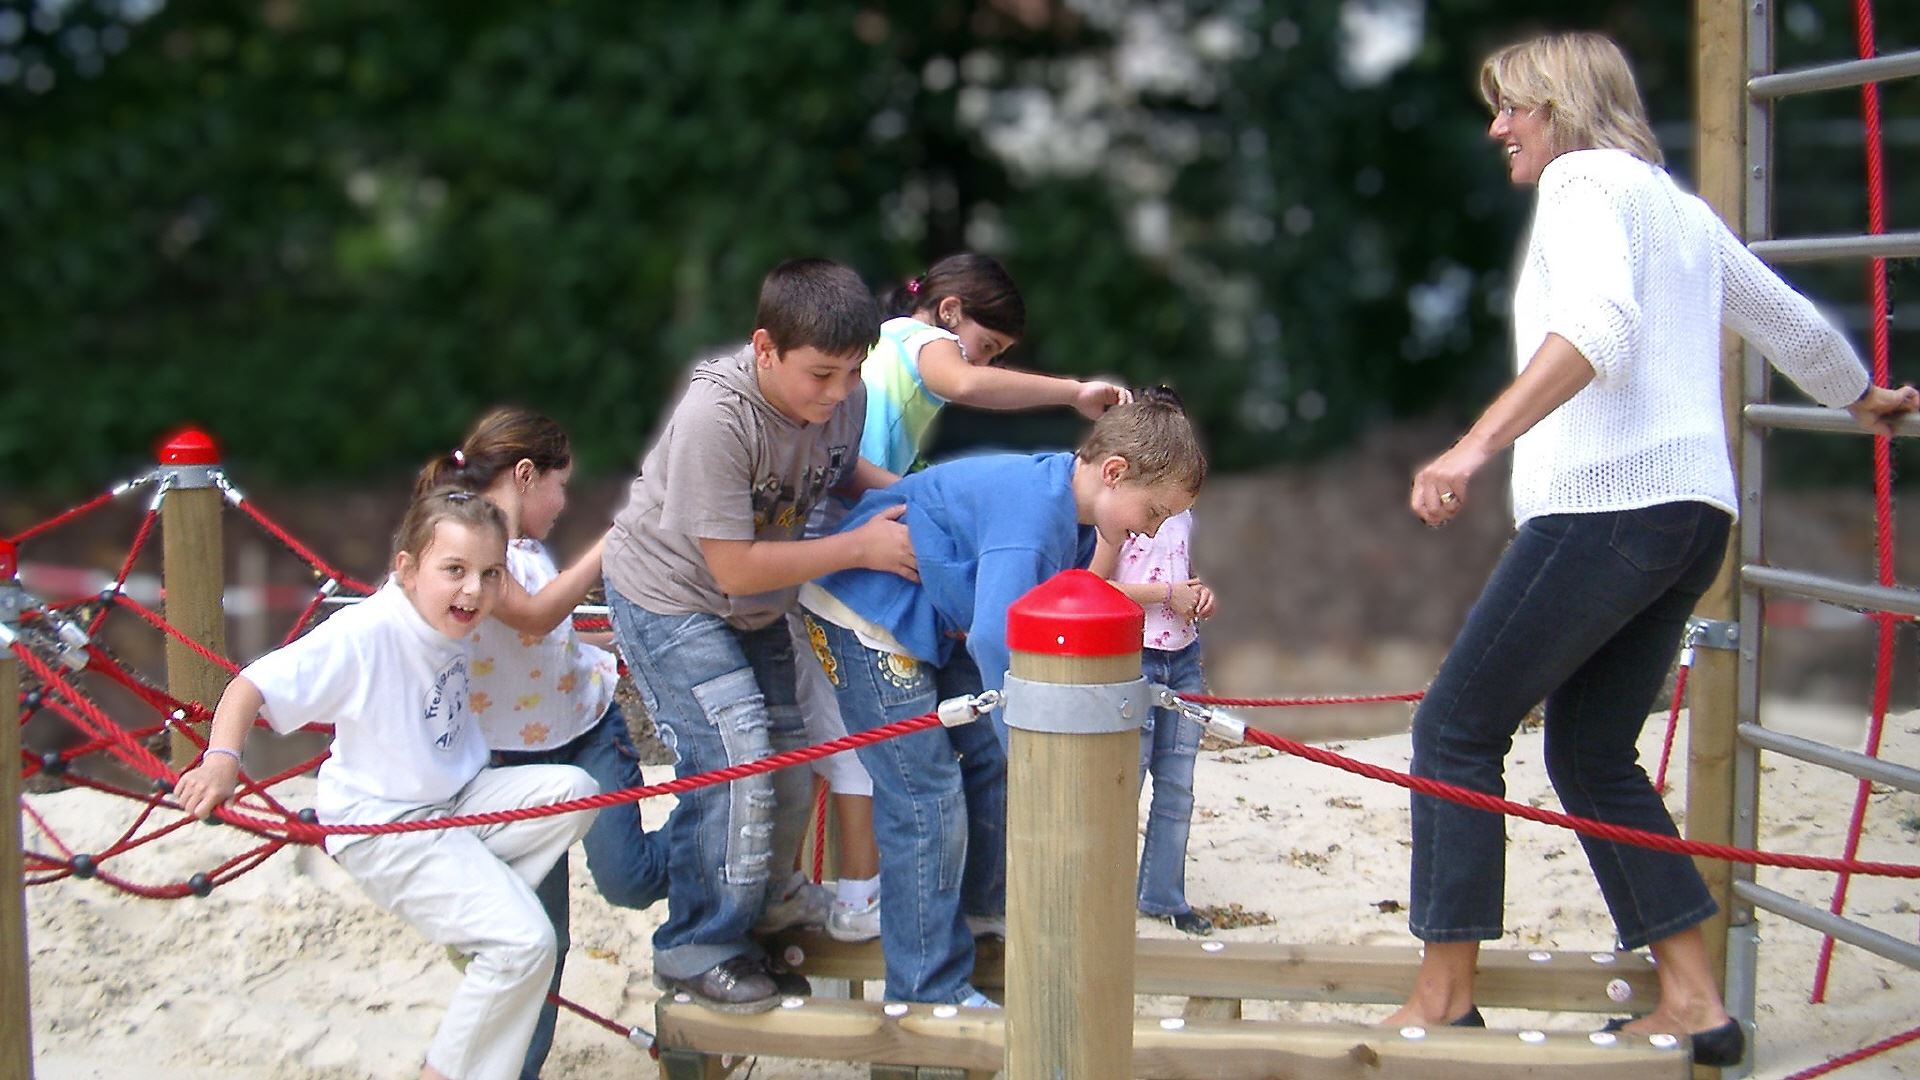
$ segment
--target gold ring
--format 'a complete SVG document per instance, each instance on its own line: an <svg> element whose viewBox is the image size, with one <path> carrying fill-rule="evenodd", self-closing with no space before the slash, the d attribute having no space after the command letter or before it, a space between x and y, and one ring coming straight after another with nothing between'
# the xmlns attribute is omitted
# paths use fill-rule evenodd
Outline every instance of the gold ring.
<svg viewBox="0 0 1920 1080"><path fill-rule="evenodd" d="M1450 491L1443 491L1440 495L1440 501L1444 504L1450 504L1456 501L1456 497L1454 493Z"/></svg>

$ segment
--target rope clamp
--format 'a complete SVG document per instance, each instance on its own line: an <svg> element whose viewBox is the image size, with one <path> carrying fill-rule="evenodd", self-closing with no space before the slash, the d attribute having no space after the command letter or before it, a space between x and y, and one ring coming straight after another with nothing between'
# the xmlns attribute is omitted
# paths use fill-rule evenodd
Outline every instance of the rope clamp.
<svg viewBox="0 0 1920 1080"><path fill-rule="evenodd" d="M981 716L1000 707L1003 702L1003 697L1000 691L988 690L977 694L960 696L941 701L937 707L936 713L943 727L951 728L973 722Z"/></svg>
<svg viewBox="0 0 1920 1080"><path fill-rule="evenodd" d="M1184 717L1200 723L1208 733L1235 743L1245 742L1246 723L1223 711L1198 705L1181 698L1177 692L1162 684L1151 684L1150 689L1155 707L1175 711Z"/></svg>
<svg viewBox="0 0 1920 1080"><path fill-rule="evenodd" d="M89 661L88 648L91 643L87 632L71 621L48 616L47 619L56 629L59 642L56 648L58 658L63 665L77 673L85 670Z"/></svg>
<svg viewBox="0 0 1920 1080"><path fill-rule="evenodd" d="M1708 648L1732 650L1739 647L1739 624L1734 621L1708 619L1699 617L1689 617L1682 646L1689 651L1699 648Z"/></svg>
<svg viewBox="0 0 1920 1080"><path fill-rule="evenodd" d="M211 468L213 483L222 493L228 503L237 508L245 501L246 497L229 479L223 471L217 468Z"/></svg>

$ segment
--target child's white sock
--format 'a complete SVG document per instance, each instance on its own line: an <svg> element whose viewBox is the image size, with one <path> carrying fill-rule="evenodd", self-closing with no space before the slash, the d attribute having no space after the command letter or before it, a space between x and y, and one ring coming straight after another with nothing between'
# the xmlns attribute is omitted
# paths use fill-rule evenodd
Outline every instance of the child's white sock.
<svg viewBox="0 0 1920 1080"><path fill-rule="evenodd" d="M870 904L879 891L879 876L865 879L840 878L836 888L836 903L844 908L861 909Z"/></svg>

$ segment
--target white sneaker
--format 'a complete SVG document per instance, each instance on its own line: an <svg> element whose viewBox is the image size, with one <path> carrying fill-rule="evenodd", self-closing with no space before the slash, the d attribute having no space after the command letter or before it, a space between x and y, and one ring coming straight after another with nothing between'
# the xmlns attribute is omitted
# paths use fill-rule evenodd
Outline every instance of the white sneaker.
<svg viewBox="0 0 1920 1080"><path fill-rule="evenodd" d="M967 1008L1002 1009L1001 1005L987 997L982 993L976 990L958 1003L960 1007Z"/></svg>
<svg viewBox="0 0 1920 1080"><path fill-rule="evenodd" d="M864 942L879 938L881 934L881 917L877 896L858 908L835 901L826 926L826 932L833 939L844 942Z"/></svg>
<svg viewBox="0 0 1920 1080"><path fill-rule="evenodd" d="M753 929L761 933L770 933L800 926L818 928L826 923L833 903L831 891L819 884L803 883L782 899L769 903Z"/></svg>
<svg viewBox="0 0 1920 1080"><path fill-rule="evenodd" d="M969 931L975 938L994 937L1006 939L1006 924L1004 916L987 916L965 915L965 922Z"/></svg>

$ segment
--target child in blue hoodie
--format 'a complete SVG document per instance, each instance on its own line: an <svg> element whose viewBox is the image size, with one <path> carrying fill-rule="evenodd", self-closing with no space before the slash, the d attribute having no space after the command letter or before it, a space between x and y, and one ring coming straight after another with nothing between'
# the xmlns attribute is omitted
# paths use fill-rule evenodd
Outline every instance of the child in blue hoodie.
<svg viewBox="0 0 1920 1080"><path fill-rule="evenodd" d="M859 569L836 571L802 588L803 625L835 692L849 731L865 731L931 711L940 699L1002 686L1007 671L1006 612L1013 600L1060 571L1089 564L1097 536L1117 545L1133 534L1151 535L1168 518L1190 507L1205 477L1205 460L1185 412L1165 399L1137 400L1108 410L1076 453L982 456L936 465L863 497L840 527L847 530L903 507L920 581ZM1003 927L1006 729L995 714L990 722L928 730L861 748L860 757L874 781L876 833L887 840L881 852L882 937L889 1000L990 1005L969 982L974 958L973 931Z"/></svg>

